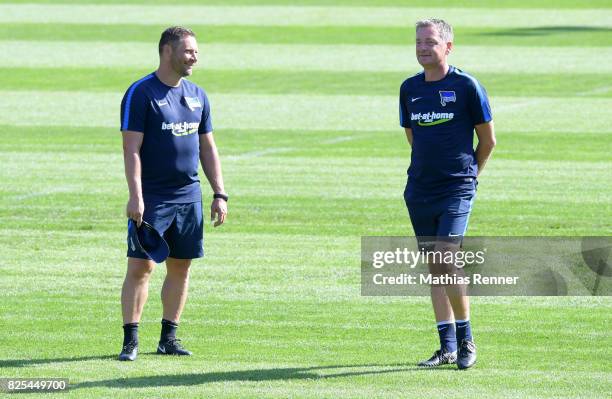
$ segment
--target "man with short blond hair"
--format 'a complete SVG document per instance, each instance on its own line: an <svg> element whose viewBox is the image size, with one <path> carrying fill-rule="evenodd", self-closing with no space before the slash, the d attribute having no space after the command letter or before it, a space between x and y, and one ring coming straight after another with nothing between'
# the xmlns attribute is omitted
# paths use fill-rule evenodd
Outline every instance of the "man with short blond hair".
<svg viewBox="0 0 612 399"><path fill-rule="evenodd" d="M462 239L467 230L468 220L476 194L477 178L482 171L495 145L495 139L491 111L486 92L480 83L470 75L448 64L447 57L453 49L453 30L449 24L439 19L428 19L416 22L416 58L424 70L403 82L400 89L400 123L412 148L411 159L404 196L413 228L421 247L427 250L458 250ZM460 369L470 368L476 361L476 348L471 330L469 299L464 285L431 286L431 295L440 341L440 347L431 358L418 364L423 367L434 367L455 362ZM431 274L444 274L461 272L452 265L429 263ZM473 145L474 129L478 138L478 145L474 151Z"/></svg>

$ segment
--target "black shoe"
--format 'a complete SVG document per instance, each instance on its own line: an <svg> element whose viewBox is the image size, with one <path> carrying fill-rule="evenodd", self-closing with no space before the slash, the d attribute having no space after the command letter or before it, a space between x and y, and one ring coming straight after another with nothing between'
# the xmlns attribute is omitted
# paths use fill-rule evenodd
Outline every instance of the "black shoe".
<svg viewBox="0 0 612 399"><path fill-rule="evenodd" d="M466 369L471 367L475 364L476 360L476 347L473 341L465 339L461 343L458 353L457 365L459 369Z"/></svg>
<svg viewBox="0 0 612 399"><path fill-rule="evenodd" d="M123 346L122 350L118 358L118 360L123 361L133 361L136 359L138 350L138 343L135 341L130 341L127 345Z"/></svg>
<svg viewBox="0 0 612 399"><path fill-rule="evenodd" d="M418 363L418 366L423 367L437 367L446 364L454 364L457 359L457 352L450 352L441 350L437 350L430 359Z"/></svg>
<svg viewBox="0 0 612 399"><path fill-rule="evenodd" d="M184 348L181 343L179 339L173 339L163 342L160 341L157 350L157 354L173 355L188 356L192 355L192 353Z"/></svg>

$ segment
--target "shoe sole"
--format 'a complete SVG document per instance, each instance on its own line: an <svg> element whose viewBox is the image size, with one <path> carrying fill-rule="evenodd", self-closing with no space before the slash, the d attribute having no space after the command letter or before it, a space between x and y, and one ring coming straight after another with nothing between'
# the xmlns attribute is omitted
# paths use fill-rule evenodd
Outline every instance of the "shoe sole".
<svg viewBox="0 0 612 399"><path fill-rule="evenodd" d="M417 364L418 367L425 368L433 368L440 367L446 365L451 365L456 363L441 363L436 365L435 365Z"/></svg>
<svg viewBox="0 0 612 399"><path fill-rule="evenodd" d="M475 361L470 364L471 365L464 366L460 366L462 365L457 364L459 370L464 370L468 369L472 367L476 364L476 360L474 360Z"/></svg>
<svg viewBox="0 0 612 399"><path fill-rule="evenodd" d="M191 353L187 354L173 353L169 353L161 351L158 347L156 354L157 353L159 355L177 356L189 356L193 355Z"/></svg>
<svg viewBox="0 0 612 399"><path fill-rule="evenodd" d="M420 364L422 363L417 364L418 367L427 368L431 368L440 367L440 366L456 364L456 360L453 361L442 363L436 365Z"/></svg>

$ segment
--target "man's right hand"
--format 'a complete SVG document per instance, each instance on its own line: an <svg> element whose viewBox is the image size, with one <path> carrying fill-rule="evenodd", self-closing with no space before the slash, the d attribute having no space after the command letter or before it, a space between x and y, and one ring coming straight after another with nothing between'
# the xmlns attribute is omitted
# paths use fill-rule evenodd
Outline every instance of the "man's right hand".
<svg viewBox="0 0 612 399"><path fill-rule="evenodd" d="M127 204L126 209L126 216L130 219L134 220L139 228L141 224L143 219L144 207L144 203L142 198L130 198Z"/></svg>

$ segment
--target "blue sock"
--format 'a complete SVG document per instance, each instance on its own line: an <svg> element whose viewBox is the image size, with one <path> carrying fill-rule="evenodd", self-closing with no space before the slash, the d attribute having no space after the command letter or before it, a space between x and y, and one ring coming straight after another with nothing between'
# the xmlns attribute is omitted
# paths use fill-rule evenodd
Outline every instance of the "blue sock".
<svg viewBox="0 0 612 399"><path fill-rule="evenodd" d="M455 327L453 323L448 321L442 321L437 323L437 327L440 341L441 349L450 352L455 352L457 349L457 341L455 335Z"/></svg>
<svg viewBox="0 0 612 399"><path fill-rule="evenodd" d="M456 320L456 334L457 342L460 343L465 339L470 340L468 341L473 341L473 339L471 329L471 325L469 319L467 320Z"/></svg>

